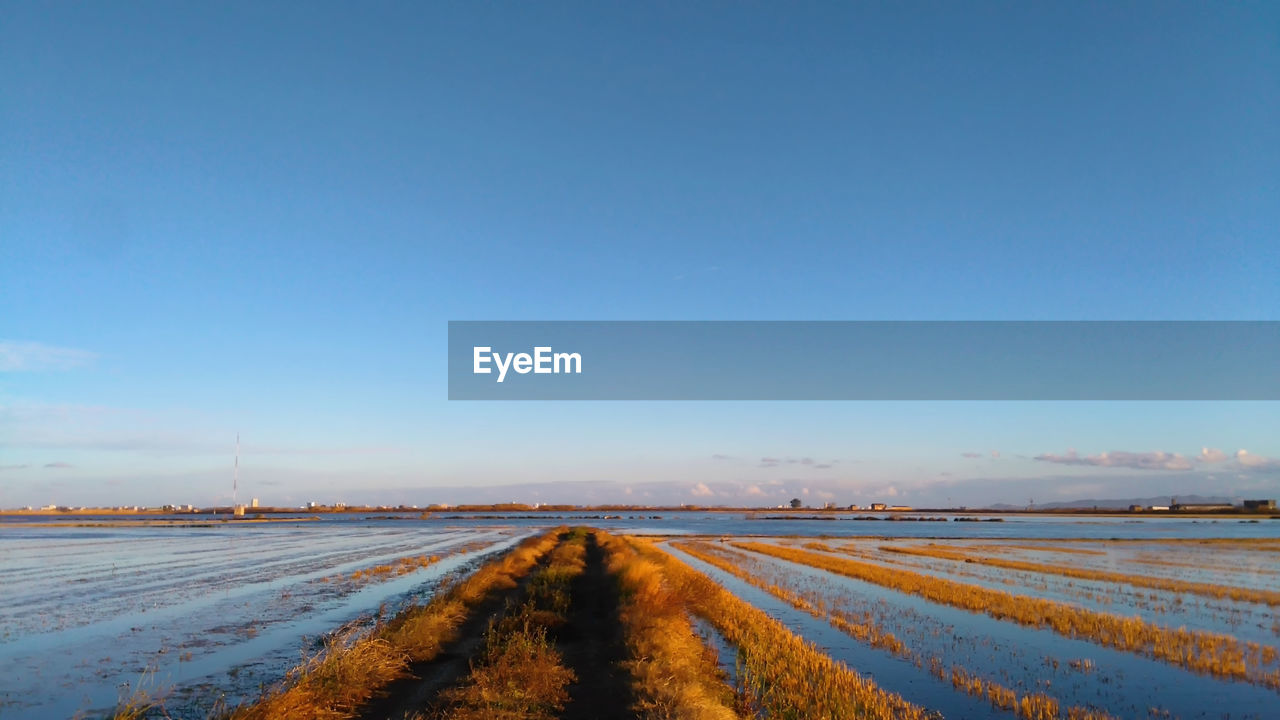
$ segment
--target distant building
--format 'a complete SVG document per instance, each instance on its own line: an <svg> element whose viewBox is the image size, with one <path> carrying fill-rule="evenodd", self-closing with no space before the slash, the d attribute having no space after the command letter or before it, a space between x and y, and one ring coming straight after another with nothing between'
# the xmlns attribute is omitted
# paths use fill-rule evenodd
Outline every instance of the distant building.
<svg viewBox="0 0 1280 720"><path fill-rule="evenodd" d="M909 511L913 509L911 506L899 505L896 505L886 508L890 511Z"/></svg>
<svg viewBox="0 0 1280 720"><path fill-rule="evenodd" d="M259 499L255 497L251 499L250 507L253 508L258 508L259 506Z"/></svg>
<svg viewBox="0 0 1280 720"><path fill-rule="evenodd" d="M1152 505L1148 510L1155 511L1169 511L1171 506L1156 505Z"/></svg>
<svg viewBox="0 0 1280 720"><path fill-rule="evenodd" d="M872 503L870 506L870 510L875 511L883 511L887 509L887 505L884 503Z"/></svg>
<svg viewBox="0 0 1280 720"><path fill-rule="evenodd" d="M855 504L850 504L847 509L851 511L855 511L860 509L859 505Z"/></svg>
<svg viewBox="0 0 1280 720"><path fill-rule="evenodd" d="M1178 512L1214 512L1235 509L1233 505L1229 503L1176 503L1171 506L1172 510Z"/></svg>
<svg viewBox="0 0 1280 720"><path fill-rule="evenodd" d="M1256 499L1254 500L1244 500L1243 505L1244 509L1251 510L1274 511L1276 508L1276 499Z"/></svg>
<svg viewBox="0 0 1280 720"><path fill-rule="evenodd" d="M1140 512L1144 511L1144 506L1136 504L1131 504L1129 507L1129 512Z"/></svg>

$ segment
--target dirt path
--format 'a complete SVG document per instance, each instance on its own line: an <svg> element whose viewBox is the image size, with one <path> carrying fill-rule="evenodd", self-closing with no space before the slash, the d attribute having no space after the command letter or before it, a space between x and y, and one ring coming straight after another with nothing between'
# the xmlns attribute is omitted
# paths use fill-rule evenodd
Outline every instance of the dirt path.
<svg viewBox="0 0 1280 720"><path fill-rule="evenodd" d="M606 573L603 554L593 533L586 537L585 571L572 583L570 607L566 624L555 631L557 648L563 656L565 665L575 672L578 681L568 687L570 698L561 716L562 720L635 720L636 714L631 708L633 700L629 673L620 665L627 657L618 615L618 594L616 582Z"/></svg>

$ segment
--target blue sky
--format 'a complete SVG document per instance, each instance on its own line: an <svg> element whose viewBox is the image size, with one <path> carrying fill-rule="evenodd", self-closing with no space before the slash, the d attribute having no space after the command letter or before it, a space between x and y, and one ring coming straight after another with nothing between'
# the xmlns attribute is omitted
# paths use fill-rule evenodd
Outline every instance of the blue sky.
<svg viewBox="0 0 1280 720"><path fill-rule="evenodd" d="M543 499L587 498L586 481L600 497L737 502L810 491L846 498L890 494L917 503L1209 491L1280 492L1280 409L1273 403L450 403L445 400L445 322L460 319L1280 319L1280 10L1274 3L838 4L606 4L155 4L8 4L0 10L0 479L0 504L210 502L228 495L234 433L243 434L243 485L266 502L365 500L420 503L465 499L460 488L534 484ZM1194 460L1204 447L1223 452L1221 461Z"/></svg>

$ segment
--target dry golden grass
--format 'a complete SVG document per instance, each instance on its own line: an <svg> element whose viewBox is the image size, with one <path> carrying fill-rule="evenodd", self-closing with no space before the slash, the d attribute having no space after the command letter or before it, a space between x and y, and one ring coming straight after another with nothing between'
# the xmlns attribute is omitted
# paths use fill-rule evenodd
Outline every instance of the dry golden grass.
<svg viewBox="0 0 1280 720"><path fill-rule="evenodd" d="M521 612L490 631L482 658L473 667L465 685L445 692L445 698L455 706L444 716L452 720L551 720L564 706L568 698L567 686L575 679L574 673L564 666L561 658L547 636L547 628L528 613Z"/></svg>
<svg viewBox="0 0 1280 720"><path fill-rule="evenodd" d="M1010 559L982 556L932 545L924 547L898 547L882 545L880 549L887 552L915 556L923 556L962 562L969 562L999 568L1056 575L1078 579L1091 580L1122 584L1178 593L1186 593L1275 606L1280 604L1280 592L1138 575L1134 575L1083 568L1042 564Z"/></svg>
<svg viewBox="0 0 1280 720"><path fill-rule="evenodd" d="M697 636L685 611L685 601L668 582L660 565L642 557L624 541L599 531L596 538L605 553L608 571L616 577L621 591L620 619L629 656L627 667L631 675L637 713L642 720L735 720L739 717L731 708L734 701L734 692L725 682L714 652Z"/></svg>
<svg viewBox="0 0 1280 720"><path fill-rule="evenodd" d="M885 691L801 638L762 611L730 593L721 586L674 557L650 545L636 544L642 556L653 561L661 567L677 593L687 601L691 610L711 623L724 638L739 649L739 681L746 691L752 704L767 717L787 718L893 720L925 720L936 715L894 694Z"/></svg>
<svg viewBox="0 0 1280 720"><path fill-rule="evenodd" d="M154 686L154 672L149 670L142 673L135 683L121 686L128 694L121 693L121 697L113 711L106 716L106 720L140 720L146 717L170 718L169 714L165 708L164 701L166 689ZM78 718L83 717L80 712L73 717Z"/></svg>
<svg viewBox="0 0 1280 720"><path fill-rule="evenodd" d="M286 680L287 689L269 696L255 705L232 712L232 718L270 718L274 720L295 720L351 717L360 705L371 697L375 689L404 675L408 664L408 656L383 638L353 634L339 636L328 641L322 650L291 671Z"/></svg>
<svg viewBox="0 0 1280 720"><path fill-rule="evenodd" d="M365 633L350 633L330 640L321 651L289 672L285 680L253 704L238 708L229 715L233 720L324 720L350 717L383 686L406 675L409 662L433 659L443 646L457 638L458 628L471 610L495 593L515 587L517 579L523 576L556 544L561 528L525 541L501 557L489 562L470 575L443 589L425 605L408 608L389 621Z"/></svg>
<svg viewBox="0 0 1280 720"><path fill-rule="evenodd" d="M895 568L757 542L732 544L738 548L807 565L911 594L936 602L1031 626L1051 629L1060 634L1147 656L1205 674L1242 680L1271 687L1280 687L1280 671L1266 671L1262 666L1275 657L1275 649L1241 641L1228 635L1159 626L1135 617L1123 617L1040 598L1018 595Z"/></svg>
<svg viewBox="0 0 1280 720"><path fill-rule="evenodd" d="M491 626L486 636L486 647L463 684L443 693L447 708L443 715L450 720L552 720L570 698L566 687L576 679L574 673L564 666L561 657L548 637L548 628L563 624L570 600L570 583L584 571L584 533L577 531L552 550L546 567L535 573L529 584L527 598L518 609Z"/></svg>

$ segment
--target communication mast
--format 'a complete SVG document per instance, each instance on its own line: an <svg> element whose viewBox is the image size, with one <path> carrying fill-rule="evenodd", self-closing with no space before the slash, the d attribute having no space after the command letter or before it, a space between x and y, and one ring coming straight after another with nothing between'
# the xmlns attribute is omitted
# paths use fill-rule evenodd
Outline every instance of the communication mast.
<svg viewBox="0 0 1280 720"><path fill-rule="evenodd" d="M237 493L238 491L238 467L240 444L239 433L237 433L236 440L236 451L233 478L233 498L232 511L233 517L239 517L244 515L244 508L239 505Z"/></svg>

